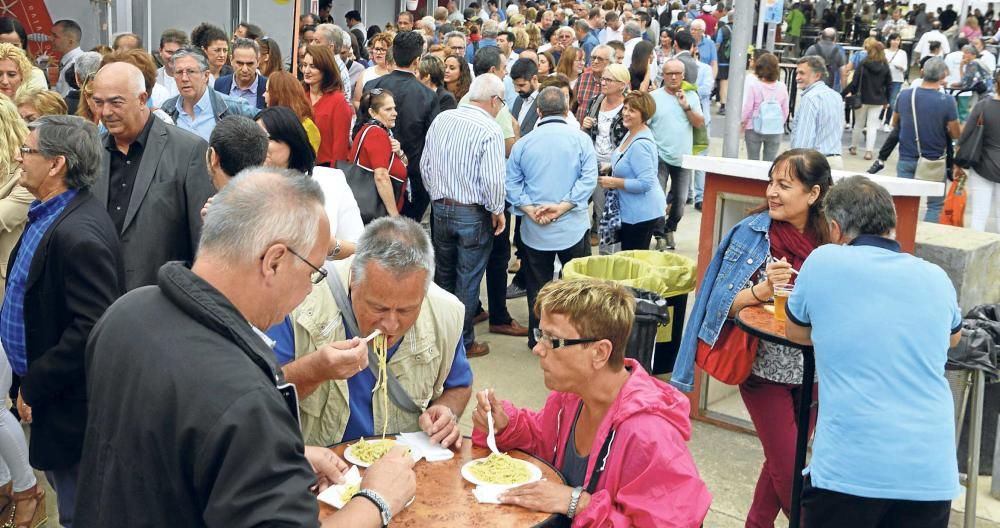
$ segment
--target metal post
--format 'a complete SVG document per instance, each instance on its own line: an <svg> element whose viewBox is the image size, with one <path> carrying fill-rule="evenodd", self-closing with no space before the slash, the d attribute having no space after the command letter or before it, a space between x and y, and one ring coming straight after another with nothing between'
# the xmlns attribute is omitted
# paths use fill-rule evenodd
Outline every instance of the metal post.
<svg viewBox="0 0 1000 528"><path fill-rule="evenodd" d="M765 20L765 4L766 0L759 0L758 8L757 29L755 44L755 48L759 49L763 47L764 43L765 25L764 18ZM751 2L750 5L752 11L752 7L758 2Z"/></svg>
<svg viewBox="0 0 1000 528"><path fill-rule="evenodd" d="M747 48L750 43L753 24L753 15L755 0L736 0L734 10L737 14L731 36L732 40L730 56L730 70L726 105L729 110L725 125L723 144L723 157L738 158L739 154L739 144L741 133L739 116L742 108L743 98L744 78L746 74L747 54Z"/></svg>
<svg viewBox="0 0 1000 528"><path fill-rule="evenodd" d="M976 528L976 506L978 486L982 425L983 402L985 389L985 375L983 371L976 368L973 372L972 391L972 401L970 407L971 418L968 443L968 454L966 496L964 522L964 528Z"/></svg>
<svg viewBox="0 0 1000 528"><path fill-rule="evenodd" d="M776 33L776 24L767 24L766 49L773 53L775 49Z"/></svg>

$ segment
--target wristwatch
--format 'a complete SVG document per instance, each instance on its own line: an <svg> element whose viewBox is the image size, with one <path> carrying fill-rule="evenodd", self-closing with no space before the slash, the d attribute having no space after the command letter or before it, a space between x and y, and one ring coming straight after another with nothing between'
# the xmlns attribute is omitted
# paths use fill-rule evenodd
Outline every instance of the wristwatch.
<svg viewBox="0 0 1000 528"><path fill-rule="evenodd" d="M580 497L583 491L583 487L576 487L572 490L570 503L567 512L567 517L571 519L575 517Z"/></svg>
<svg viewBox="0 0 1000 528"><path fill-rule="evenodd" d="M342 248L339 238L336 243L334 248L328 253L327 257L331 260L335 259L341 252Z"/></svg>
<svg viewBox="0 0 1000 528"><path fill-rule="evenodd" d="M362 497L372 502L379 510L383 528L388 527L392 518L392 514L388 503L375 491L367 488L363 488L356 492L352 497Z"/></svg>

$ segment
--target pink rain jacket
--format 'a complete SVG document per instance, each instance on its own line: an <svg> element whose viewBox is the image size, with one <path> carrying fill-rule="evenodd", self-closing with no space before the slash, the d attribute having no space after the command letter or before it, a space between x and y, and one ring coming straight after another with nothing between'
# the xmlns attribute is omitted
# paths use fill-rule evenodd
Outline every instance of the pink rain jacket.
<svg viewBox="0 0 1000 528"><path fill-rule="evenodd" d="M696 528L703 522L711 502L711 496L700 476L685 442L690 439L689 400L677 389L651 376L634 360L626 359L626 366L632 373L597 430L588 462L587 475L583 488L587 488L601 449L612 428L616 430L604 471L600 475L589 505L574 518L572 527L605 527ZM572 423L581 400L576 394L552 392L540 412L515 408L509 401L501 402L511 422L496 438L499 450L521 449L551 463L557 468L561 467ZM477 429L472 434L476 445L485 446L486 433Z"/></svg>

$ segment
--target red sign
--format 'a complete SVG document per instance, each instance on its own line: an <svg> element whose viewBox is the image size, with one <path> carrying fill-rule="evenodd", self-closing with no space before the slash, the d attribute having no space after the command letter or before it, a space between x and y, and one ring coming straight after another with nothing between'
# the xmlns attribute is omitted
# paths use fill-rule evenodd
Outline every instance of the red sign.
<svg viewBox="0 0 1000 528"><path fill-rule="evenodd" d="M29 38L29 50L33 56L46 55L49 48L48 39L51 32L53 22L46 6L44 0L0 0L0 16L6 16L15 18L24 26Z"/></svg>

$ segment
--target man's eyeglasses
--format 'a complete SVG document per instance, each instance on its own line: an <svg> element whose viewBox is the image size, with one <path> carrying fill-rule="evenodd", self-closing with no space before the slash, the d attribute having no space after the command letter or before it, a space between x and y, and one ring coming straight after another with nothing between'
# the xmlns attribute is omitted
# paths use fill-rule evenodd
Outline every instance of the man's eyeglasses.
<svg viewBox="0 0 1000 528"><path fill-rule="evenodd" d="M506 106L506 103L503 97L501 96L492 96L498 100L501 107Z"/></svg>
<svg viewBox="0 0 1000 528"><path fill-rule="evenodd" d="M289 252L299 259L315 271L311 275L312 284L319 284L327 277L328 273L325 269L318 268L311 263L305 258L290 248L286 246Z"/></svg>
<svg viewBox="0 0 1000 528"><path fill-rule="evenodd" d="M186 76L189 77L193 77L203 73L201 70L175 70L174 73L175 77L182 78Z"/></svg>
<svg viewBox="0 0 1000 528"><path fill-rule="evenodd" d="M567 339L554 338L555 337L544 334L540 328L533 329L533 334L536 341L552 349L556 349L562 347L566 347L581 344L586 344L600 341L603 339L595 338Z"/></svg>
<svg viewBox="0 0 1000 528"><path fill-rule="evenodd" d="M22 146L18 148L22 155L35 154L40 154L41 152L37 149L22 145Z"/></svg>

